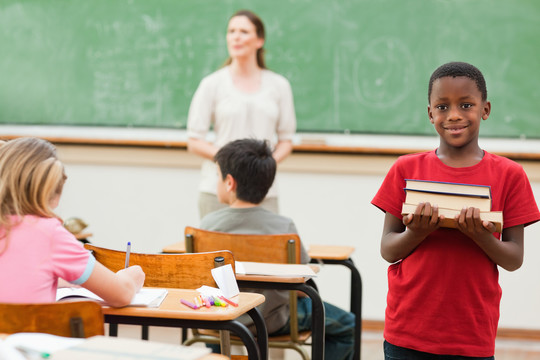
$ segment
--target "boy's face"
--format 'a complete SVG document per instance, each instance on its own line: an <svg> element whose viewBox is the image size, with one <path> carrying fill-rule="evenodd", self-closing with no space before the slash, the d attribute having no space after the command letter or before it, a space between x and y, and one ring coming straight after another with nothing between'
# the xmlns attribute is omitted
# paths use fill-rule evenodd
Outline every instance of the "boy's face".
<svg viewBox="0 0 540 360"><path fill-rule="evenodd" d="M477 144L481 119L486 120L489 115L491 107L489 101L483 101L481 93L477 86L475 81L467 77L461 76L459 77L445 77L437 79L433 83L432 91L428 108L428 114L431 122L440 136L441 142L451 147L458 148L462 148L470 144Z"/></svg>

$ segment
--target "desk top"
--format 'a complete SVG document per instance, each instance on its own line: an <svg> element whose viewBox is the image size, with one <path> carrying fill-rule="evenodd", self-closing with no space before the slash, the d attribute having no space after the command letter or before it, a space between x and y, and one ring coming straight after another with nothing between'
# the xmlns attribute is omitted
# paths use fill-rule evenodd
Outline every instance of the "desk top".
<svg viewBox="0 0 540 360"><path fill-rule="evenodd" d="M349 246L323 245L310 245L309 247L308 254L311 258L316 259L339 260L347 260L356 248ZM185 241L179 241L179 242L165 246L162 250L163 253L186 253L185 245Z"/></svg>
<svg viewBox="0 0 540 360"><path fill-rule="evenodd" d="M309 256L313 259L339 260L344 260L349 259L351 254L354 252L355 248L350 246L324 245L310 245L308 252Z"/></svg>
<svg viewBox="0 0 540 360"><path fill-rule="evenodd" d="M185 241L181 241L165 246L162 250L163 253L185 253L186 251L185 245Z"/></svg>
<svg viewBox="0 0 540 360"><path fill-rule="evenodd" d="M168 294L162 303L159 308L141 307L134 307L112 308L104 305L103 312L106 315L120 315L140 317L171 318L176 319L197 320L220 321L234 320L241 315L264 302L265 298L262 294L241 292L237 297L231 299L238 303L238 307L231 306L223 307L219 307L213 306L209 308L204 307L196 310L188 307L180 302L181 298L192 302L194 297L199 294L197 290L173 289L168 289Z"/></svg>
<svg viewBox="0 0 540 360"><path fill-rule="evenodd" d="M238 281L254 281L259 282L282 283L304 283L310 279L310 277L298 276L290 276L270 275L248 274L238 274L238 272L235 276ZM319 273L320 267L312 264L307 264L315 273Z"/></svg>

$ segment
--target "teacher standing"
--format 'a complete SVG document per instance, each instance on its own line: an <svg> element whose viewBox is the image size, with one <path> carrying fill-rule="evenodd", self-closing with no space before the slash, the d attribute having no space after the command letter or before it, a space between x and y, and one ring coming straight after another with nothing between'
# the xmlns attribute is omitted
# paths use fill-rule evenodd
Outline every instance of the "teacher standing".
<svg viewBox="0 0 540 360"><path fill-rule="evenodd" d="M188 140L188 150L204 158L202 169L202 178L199 188L199 214L201 218L206 214L226 206L219 203L216 195L217 177L217 169L213 159L219 148L231 141L243 138L252 138L268 140L273 149L273 156L278 164L292 152L292 139L296 129L296 120L291 86L286 78L267 69L264 60L265 29L261 19L251 11L242 10L235 13L229 20L226 39L229 56L222 68L204 78L193 96L189 111L187 128ZM261 206L278 213L277 190L274 184ZM206 138L212 124L216 139L211 143Z"/></svg>

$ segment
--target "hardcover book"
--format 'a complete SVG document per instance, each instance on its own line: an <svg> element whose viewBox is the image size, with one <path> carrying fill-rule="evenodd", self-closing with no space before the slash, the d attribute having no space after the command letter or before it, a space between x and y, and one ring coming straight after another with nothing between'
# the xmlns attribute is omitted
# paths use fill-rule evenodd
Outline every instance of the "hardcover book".
<svg viewBox="0 0 540 360"><path fill-rule="evenodd" d="M480 216L482 220L486 220L495 223L497 233L502 231L503 219L502 211L491 211L491 190L490 186L420 180L406 179L406 186L404 190L406 193L406 199L402 209L402 215L406 215L414 212L418 204L428 202L432 205L437 205L439 209L439 215L444 215L444 219L441 226L445 227L456 228L454 217L465 207L474 207L480 209Z"/></svg>

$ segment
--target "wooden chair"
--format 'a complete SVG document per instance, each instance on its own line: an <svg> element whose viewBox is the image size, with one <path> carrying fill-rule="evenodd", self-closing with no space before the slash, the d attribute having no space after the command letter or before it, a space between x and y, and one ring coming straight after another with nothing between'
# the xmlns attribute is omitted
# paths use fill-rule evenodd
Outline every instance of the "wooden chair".
<svg viewBox="0 0 540 360"><path fill-rule="evenodd" d="M92 301L76 301L71 300L54 303L24 304L0 303L0 333L37 332L46 333L61 336L83 338L99 335L104 335L104 319L101 306L99 303Z"/></svg>
<svg viewBox="0 0 540 360"><path fill-rule="evenodd" d="M187 226L185 230L186 251L195 253L223 249L232 251L236 261L264 262L268 263L295 264L301 263L301 242L298 234L255 235L235 234L202 230ZM298 332L297 305L297 292L292 290L289 297L290 315L290 326L291 330L289 335L275 336L269 336L269 347L294 349L306 360L310 358L303 346L312 335L311 331ZM187 340L184 344L188 345L198 341L213 343L218 343L211 332L205 330ZM237 343L233 337L233 343Z"/></svg>
<svg viewBox="0 0 540 360"><path fill-rule="evenodd" d="M210 271L214 266L214 257L224 257L225 264L231 264L234 271L234 259L233 254L229 251L213 251L194 255L195 254L154 254L130 253L130 264L135 264L140 266L146 275L144 285L148 287L156 287L190 289L196 289L203 285L217 287ZM115 272L125 267L125 251L120 251L99 247L89 244L84 244L85 248L92 251L96 260L111 270ZM189 266L185 265L189 258Z"/></svg>

